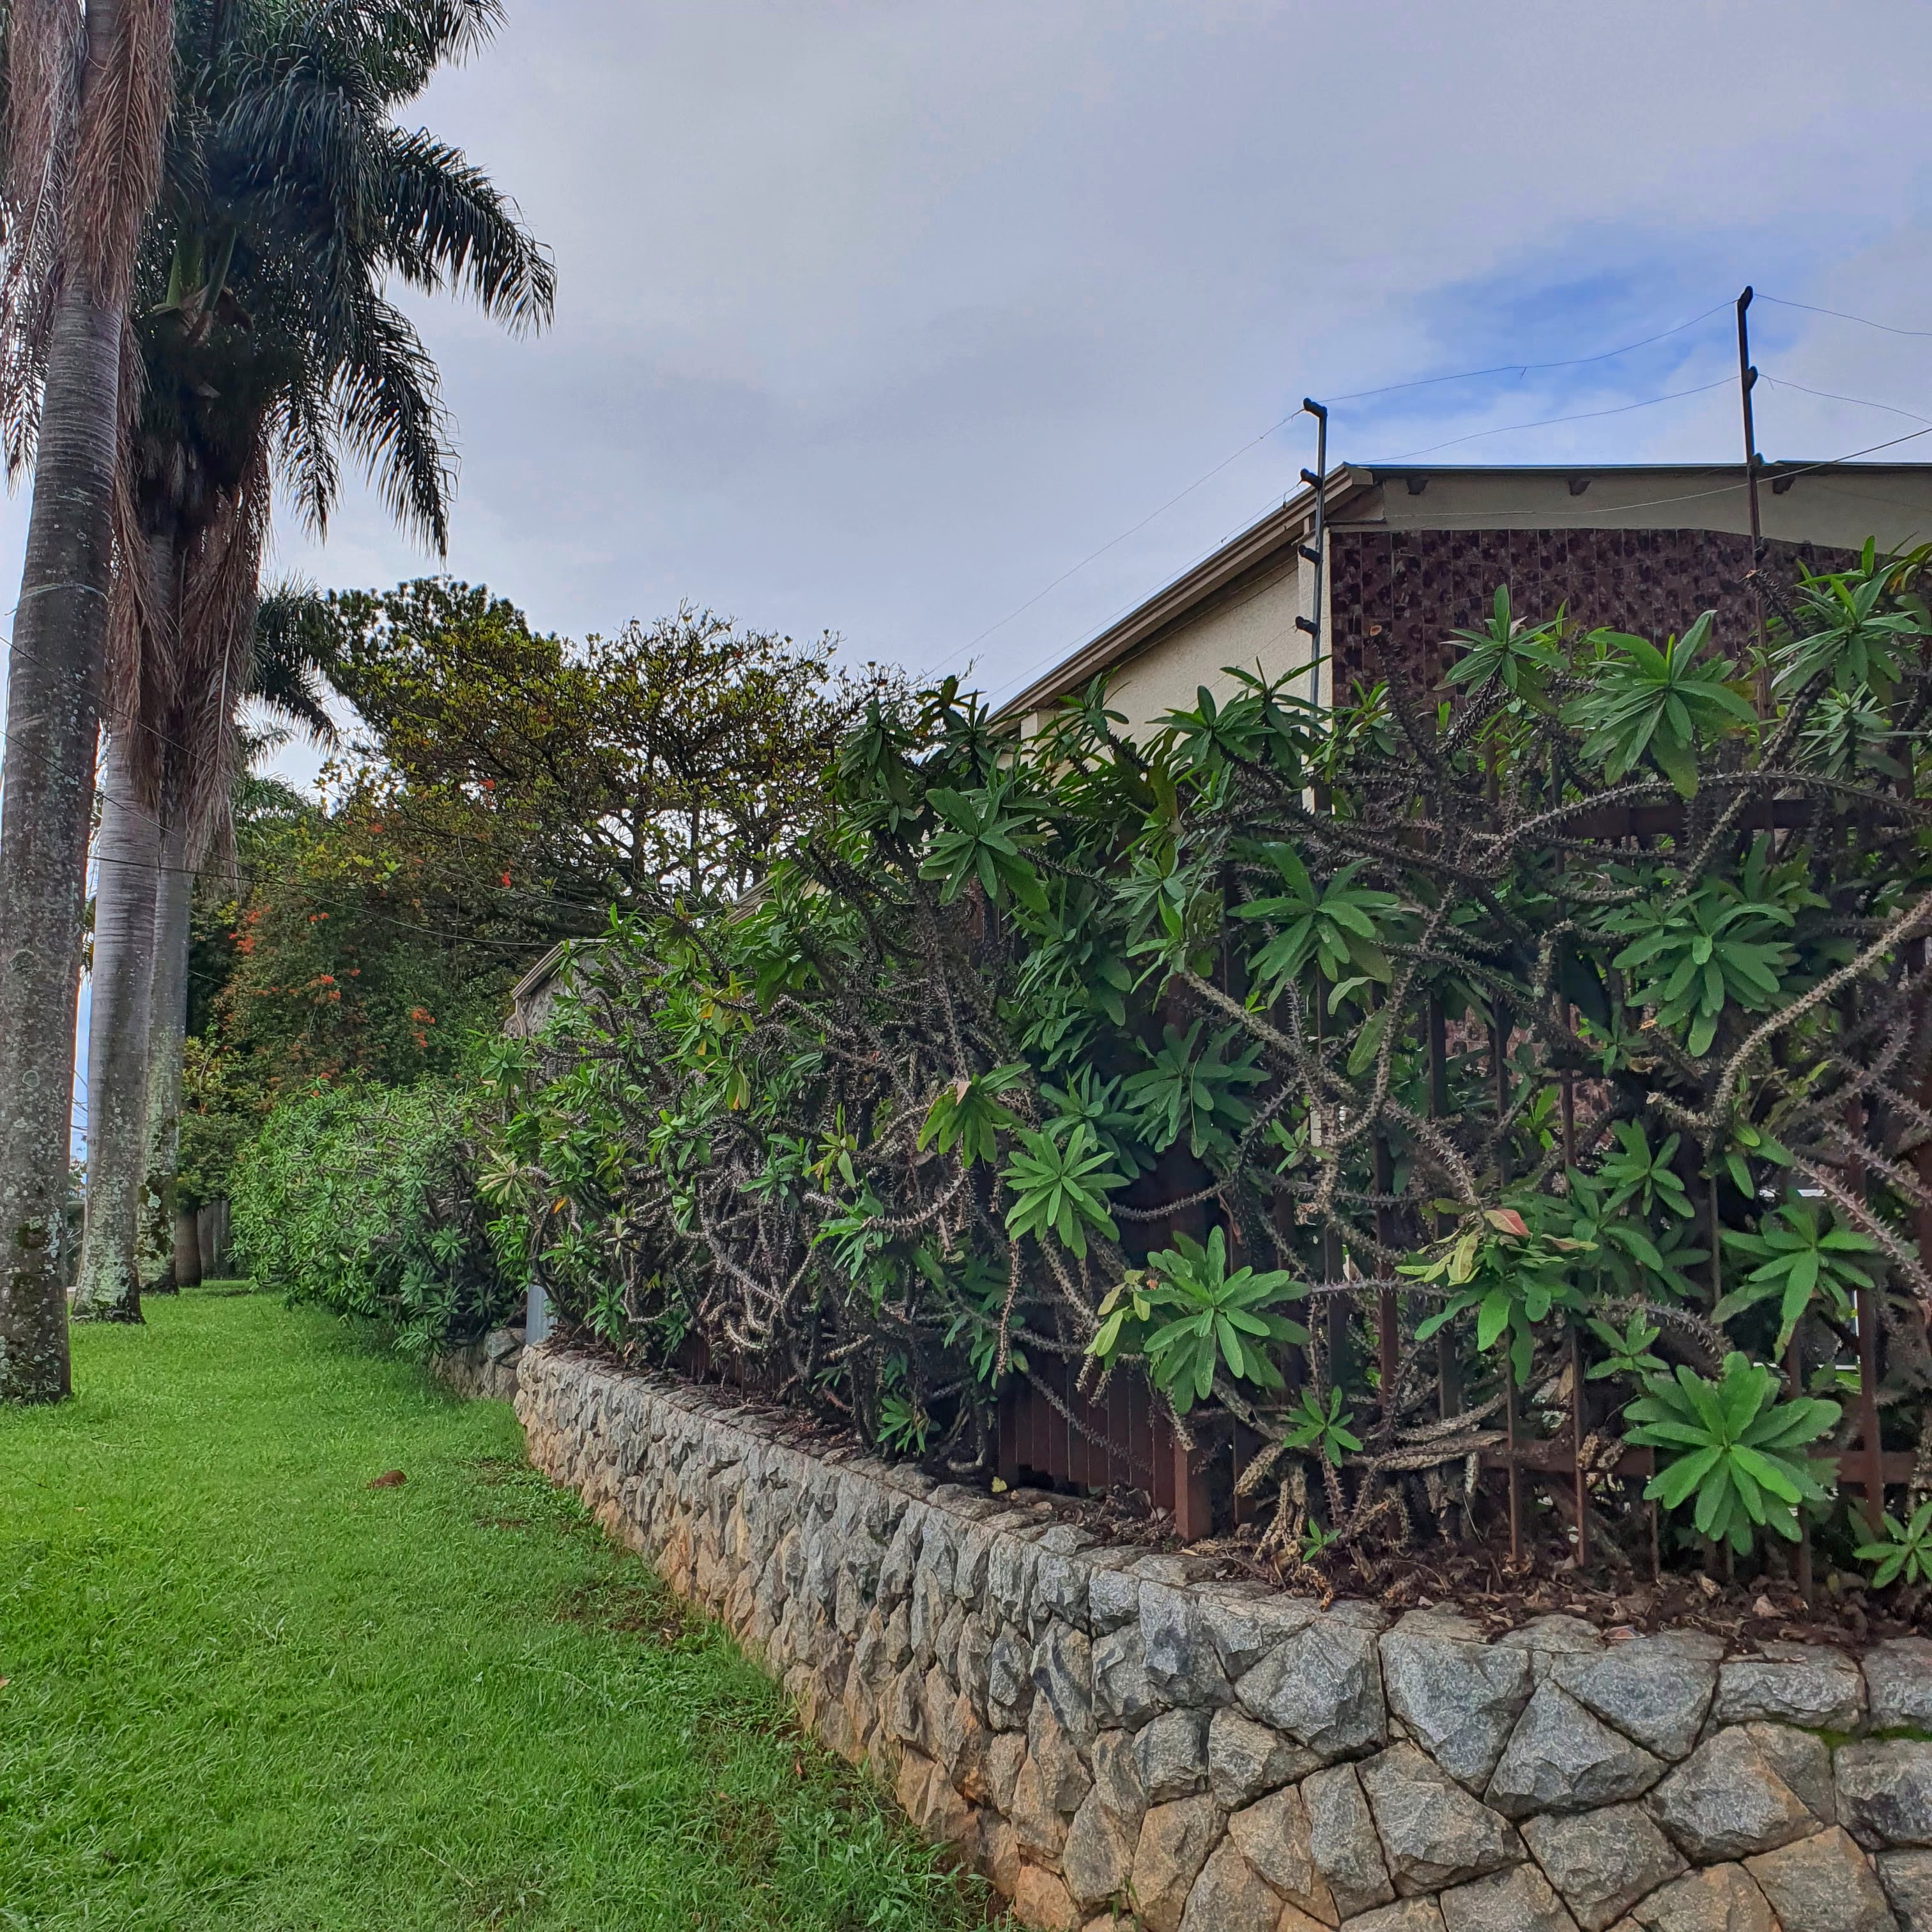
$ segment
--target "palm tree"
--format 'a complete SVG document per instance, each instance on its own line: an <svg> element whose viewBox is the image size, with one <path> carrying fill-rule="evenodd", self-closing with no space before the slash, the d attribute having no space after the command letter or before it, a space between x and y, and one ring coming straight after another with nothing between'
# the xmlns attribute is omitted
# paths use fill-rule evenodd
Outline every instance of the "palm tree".
<svg viewBox="0 0 1932 1932"><path fill-rule="evenodd" d="M164 838L154 901L153 974L146 1094L146 1174L142 1191L142 1225L136 1265L142 1292L166 1291L200 1280L200 1249L195 1211L177 1206L176 1181L191 936L190 921L196 868L184 836L184 821L176 814ZM322 745L333 744L337 734L324 691L333 661L327 605L311 584L290 580L262 596L256 609L245 695L286 724L244 740L244 752L266 748L295 726ZM231 826L225 816L215 829L217 838L226 843Z"/></svg>
<svg viewBox="0 0 1932 1932"><path fill-rule="evenodd" d="M9 663L4 778L0 779L0 1399L56 1401L69 1390L64 1254L76 1004L102 650L111 568L111 510L126 358L126 310L140 238L159 178L170 83L169 0L6 0L0 8L0 70L5 82L0 154L0 425L12 474L34 462L32 512Z"/></svg>
<svg viewBox="0 0 1932 1932"><path fill-rule="evenodd" d="M118 572L111 615L111 740L126 762L127 794L166 848L146 873L146 901L123 916L97 899L98 986L118 970L112 949L131 948L130 982L153 985L162 969L164 1057L178 1056L178 1015L184 1008L169 976L187 940L178 894L156 916L154 886L186 877L218 830L235 773L237 710L248 682L255 596L272 489L278 480L317 530L324 528L339 488L339 455L360 459L396 520L441 553L454 476L435 367L409 320L384 293L392 277L428 291L451 290L513 328L540 326L549 316L554 280L548 259L496 188L458 152L390 117L430 77L488 39L500 19L500 0L177 0L178 103L166 185L143 248L138 328L145 384L116 501ZM125 1316L139 1313L140 1265L136 1253L144 1156L151 1136L124 1125L146 1114L150 1090L147 1014L135 997L107 1003L103 1084L90 1072L90 1120L102 1122L102 1184L92 1174L78 1310ZM140 862L100 869L99 892L140 896Z"/></svg>

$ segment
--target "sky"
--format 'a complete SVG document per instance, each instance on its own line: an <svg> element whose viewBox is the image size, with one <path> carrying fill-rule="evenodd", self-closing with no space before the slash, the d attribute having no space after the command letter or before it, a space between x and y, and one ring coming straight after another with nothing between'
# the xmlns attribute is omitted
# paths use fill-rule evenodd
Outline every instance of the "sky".
<svg viewBox="0 0 1932 1932"><path fill-rule="evenodd" d="M503 32L475 61L439 77L404 118L461 146L517 202L558 270L554 326L519 340L447 298L408 299L442 372L462 466L448 555L436 560L398 534L360 488L347 490L324 541L282 516L271 568L330 586L379 586L441 568L514 599L539 626L578 636L694 604L794 637L836 632L847 652L1012 692L1282 499L1313 452L1304 394L1333 401L1330 459L1532 462L1738 460L1734 298L1751 283L1760 446L1772 459L1838 457L1929 426L1932 352L1932 332L1931 8L1891 0L1828 10L1778 0L1340 6L1243 0L748 3L749 0L507 0ZM17 584L25 498L0 500L0 581ZM1481 379L1359 393L1502 364ZM278 761L300 779L316 758L298 745ZM1932 434L1889 453L1932 458Z"/></svg>

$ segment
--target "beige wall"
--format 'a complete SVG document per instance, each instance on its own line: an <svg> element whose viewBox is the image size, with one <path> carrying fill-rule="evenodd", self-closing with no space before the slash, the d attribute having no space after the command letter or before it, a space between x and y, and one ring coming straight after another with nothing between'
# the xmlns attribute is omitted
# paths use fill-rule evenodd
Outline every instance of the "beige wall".
<svg viewBox="0 0 1932 1932"><path fill-rule="evenodd" d="M1580 495L1571 495L1568 476L1504 470L1488 474L1432 473L1423 493L1412 496L1400 478L1364 492L1334 520L1335 529L1685 528L1748 532L1749 506L1742 479L1691 472L1598 473ZM1289 550L1251 582L1216 593L1114 672L1110 701L1136 734L1145 734L1168 710L1192 706L1200 685L1222 697L1236 688L1224 668L1234 664L1276 676L1308 662L1309 638L1294 626L1297 615L1310 614L1312 575ZM1932 538L1932 469L1870 466L1859 473L1801 476L1780 495L1767 479L1760 487L1761 524L1766 538L1855 550L1871 536L1886 550ZM1320 700L1332 698L1324 668Z"/></svg>
<svg viewBox="0 0 1932 1932"><path fill-rule="evenodd" d="M1192 708L1203 684L1220 698L1238 688L1223 668L1233 664L1252 671L1258 663L1270 677L1308 662L1310 639L1294 625L1297 615L1306 614L1312 597L1312 570L1304 573L1293 555L1256 584L1227 593L1186 622L1176 632L1130 662L1118 673L1110 688L1111 707L1126 715L1131 730L1141 734L1170 709Z"/></svg>

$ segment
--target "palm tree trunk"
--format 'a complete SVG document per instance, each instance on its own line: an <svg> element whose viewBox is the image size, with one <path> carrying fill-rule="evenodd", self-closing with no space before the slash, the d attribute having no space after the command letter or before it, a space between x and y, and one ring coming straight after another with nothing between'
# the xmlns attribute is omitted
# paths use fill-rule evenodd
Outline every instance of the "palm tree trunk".
<svg viewBox="0 0 1932 1932"><path fill-rule="evenodd" d="M161 842L161 870L155 883L153 946L154 968L146 1098L146 1171L141 1203L142 1228L137 1261L142 1292L165 1292L182 1285L175 1267L180 1249L176 1227L176 1178L184 1044L188 1015L190 910L194 880L184 830L178 813Z"/></svg>
<svg viewBox="0 0 1932 1932"><path fill-rule="evenodd" d="M179 1204L178 1198L174 1215L172 1232L172 1280L176 1290L199 1286L202 1276L198 1210Z"/></svg>
<svg viewBox="0 0 1932 1932"><path fill-rule="evenodd" d="M0 768L0 1399L57 1401L70 1391L63 1244L71 1119L75 1018L101 670L112 562L111 532L124 310L138 236L158 182L170 81L170 10L166 0L86 0L72 179L63 184L62 277L49 334L28 542L10 649L4 768Z"/></svg>
<svg viewBox="0 0 1932 1932"><path fill-rule="evenodd" d="M70 1133L76 1012L100 669L110 566L110 505L116 440L122 316L70 284L53 322L22 581L10 656L3 784L0 783L0 1399L57 1401L70 1387L62 1248Z"/></svg>
<svg viewBox="0 0 1932 1932"><path fill-rule="evenodd" d="M161 828L135 796L126 734L110 737L103 764L101 818L98 842L88 1077L88 1184L80 1275L73 1311L76 1317L139 1321L140 1288L136 1256L147 1144L146 1125Z"/></svg>

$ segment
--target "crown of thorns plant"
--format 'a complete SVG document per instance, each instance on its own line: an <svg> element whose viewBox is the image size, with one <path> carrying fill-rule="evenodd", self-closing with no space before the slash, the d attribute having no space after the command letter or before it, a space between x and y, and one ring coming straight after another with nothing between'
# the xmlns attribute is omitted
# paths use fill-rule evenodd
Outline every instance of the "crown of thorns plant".
<svg viewBox="0 0 1932 1932"><path fill-rule="evenodd" d="M538 1271L566 1316L608 1343L658 1360L704 1352L769 1396L848 1418L870 1443L962 1472L989 1468L1000 1390L1021 1382L1084 1429L1064 1394L1144 1376L1184 1441L1240 1432L1243 1491L1290 1560L1388 1538L1482 1534L1502 1508L1483 1462L1520 1432L1568 1431L1579 1552L1632 1561L1660 1508L1668 1547L1770 1550L1808 1530L1856 1541L1828 1451L1916 1450L1910 1499L1932 1487L1923 1231L1932 1230L1930 806L1918 767L1932 688L1932 622L1914 589L1927 557L1868 553L1855 570L1760 587L1768 626L1736 662L1715 648L1708 613L1662 642L1516 616L1504 591L1438 691L1387 680L1323 706L1306 668L1275 680L1240 669L1136 742L1097 683L1023 738L949 682L903 705L874 704L830 773L828 818L735 908L700 918L667 901L616 916L534 1060L506 1046L495 1072L505 1120L485 1182L505 1258Z"/></svg>

